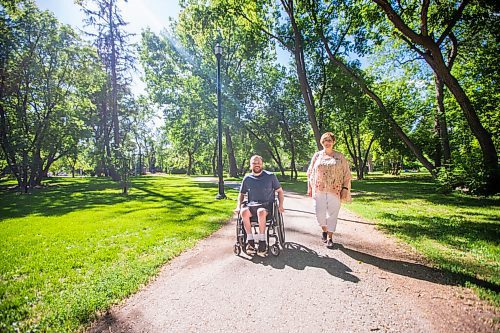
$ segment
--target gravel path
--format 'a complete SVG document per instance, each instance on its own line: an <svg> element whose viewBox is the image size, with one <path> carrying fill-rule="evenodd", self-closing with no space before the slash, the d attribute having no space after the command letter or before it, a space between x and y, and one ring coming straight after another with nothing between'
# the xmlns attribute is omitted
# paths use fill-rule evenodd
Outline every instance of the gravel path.
<svg viewBox="0 0 500 333"><path fill-rule="evenodd" d="M335 240L335 249L326 249L320 238L320 229L315 222L311 199L300 195L286 193L284 218L286 227L287 248L277 257L235 256L232 251L235 240L235 220L231 221L220 230L165 266L157 278L139 292L112 309L91 326L88 332L237 332L423 332L500 332L497 312L479 300L470 290L451 285L443 274L426 266L420 258L408 248L383 235L372 225L342 208Z"/></svg>

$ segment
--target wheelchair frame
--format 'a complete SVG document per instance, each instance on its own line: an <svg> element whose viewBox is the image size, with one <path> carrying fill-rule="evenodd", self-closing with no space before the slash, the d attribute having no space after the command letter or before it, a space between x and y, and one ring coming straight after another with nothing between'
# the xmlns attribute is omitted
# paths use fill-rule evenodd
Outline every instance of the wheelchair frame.
<svg viewBox="0 0 500 333"><path fill-rule="evenodd" d="M279 212L279 205L276 197L272 206L272 210L266 218L266 233L268 250L275 256L280 255L280 248L284 250L285 240L285 233L283 217L281 212ZM236 255L240 255L241 251L246 252L246 246L247 234L241 217L241 213L238 213L236 224L236 242L233 250ZM251 219L252 232L257 235L259 226L257 221ZM274 242L271 246L269 240L273 237ZM248 204L245 200L242 204Z"/></svg>

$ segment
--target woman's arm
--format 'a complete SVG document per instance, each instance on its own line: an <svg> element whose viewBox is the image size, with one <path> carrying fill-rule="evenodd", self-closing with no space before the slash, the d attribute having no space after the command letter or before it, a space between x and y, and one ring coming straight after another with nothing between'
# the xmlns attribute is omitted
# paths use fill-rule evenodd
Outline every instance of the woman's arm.
<svg viewBox="0 0 500 333"><path fill-rule="evenodd" d="M307 194L308 196L312 196L312 182L311 177L317 157L319 152L316 152L313 156L309 165L307 172L307 181L308 179L307 188Z"/></svg>

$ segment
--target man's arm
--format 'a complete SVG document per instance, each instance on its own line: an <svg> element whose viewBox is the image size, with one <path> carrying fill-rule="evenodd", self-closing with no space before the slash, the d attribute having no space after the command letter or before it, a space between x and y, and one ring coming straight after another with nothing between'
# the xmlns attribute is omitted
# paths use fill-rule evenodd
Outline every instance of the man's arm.
<svg viewBox="0 0 500 333"><path fill-rule="evenodd" d="M281 187L276 190L276 191L278 195L279 209L279 210L282 214L284 211L284 192L282 188Z"/></svg>
<svg viewBox="0 0 500 333"><path fill-rule="evenodd" d="M235 210L236 213L239 213L241 209L241 205L243 200L244 200L244 195L245 197L244 193L239 193L237 203Z"/></svg>

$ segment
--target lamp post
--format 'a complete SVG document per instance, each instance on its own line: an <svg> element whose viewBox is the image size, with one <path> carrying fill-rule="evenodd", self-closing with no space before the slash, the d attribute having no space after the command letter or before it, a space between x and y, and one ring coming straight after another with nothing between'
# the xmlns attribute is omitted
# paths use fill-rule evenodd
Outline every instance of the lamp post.
<svg viewBox="0 0 500 333"><path fill-rule="evenodd" d="M224 186L222 170L222 135L221 112L221 91L220 68L220 62L222 55L222 48L218 42L214 49L217 60L217 100L218 122L218 136L217 140L218 150L218 159L217 163L218 175L218 193L216 197L217 200L226 198L224 191Z"/></svg>

